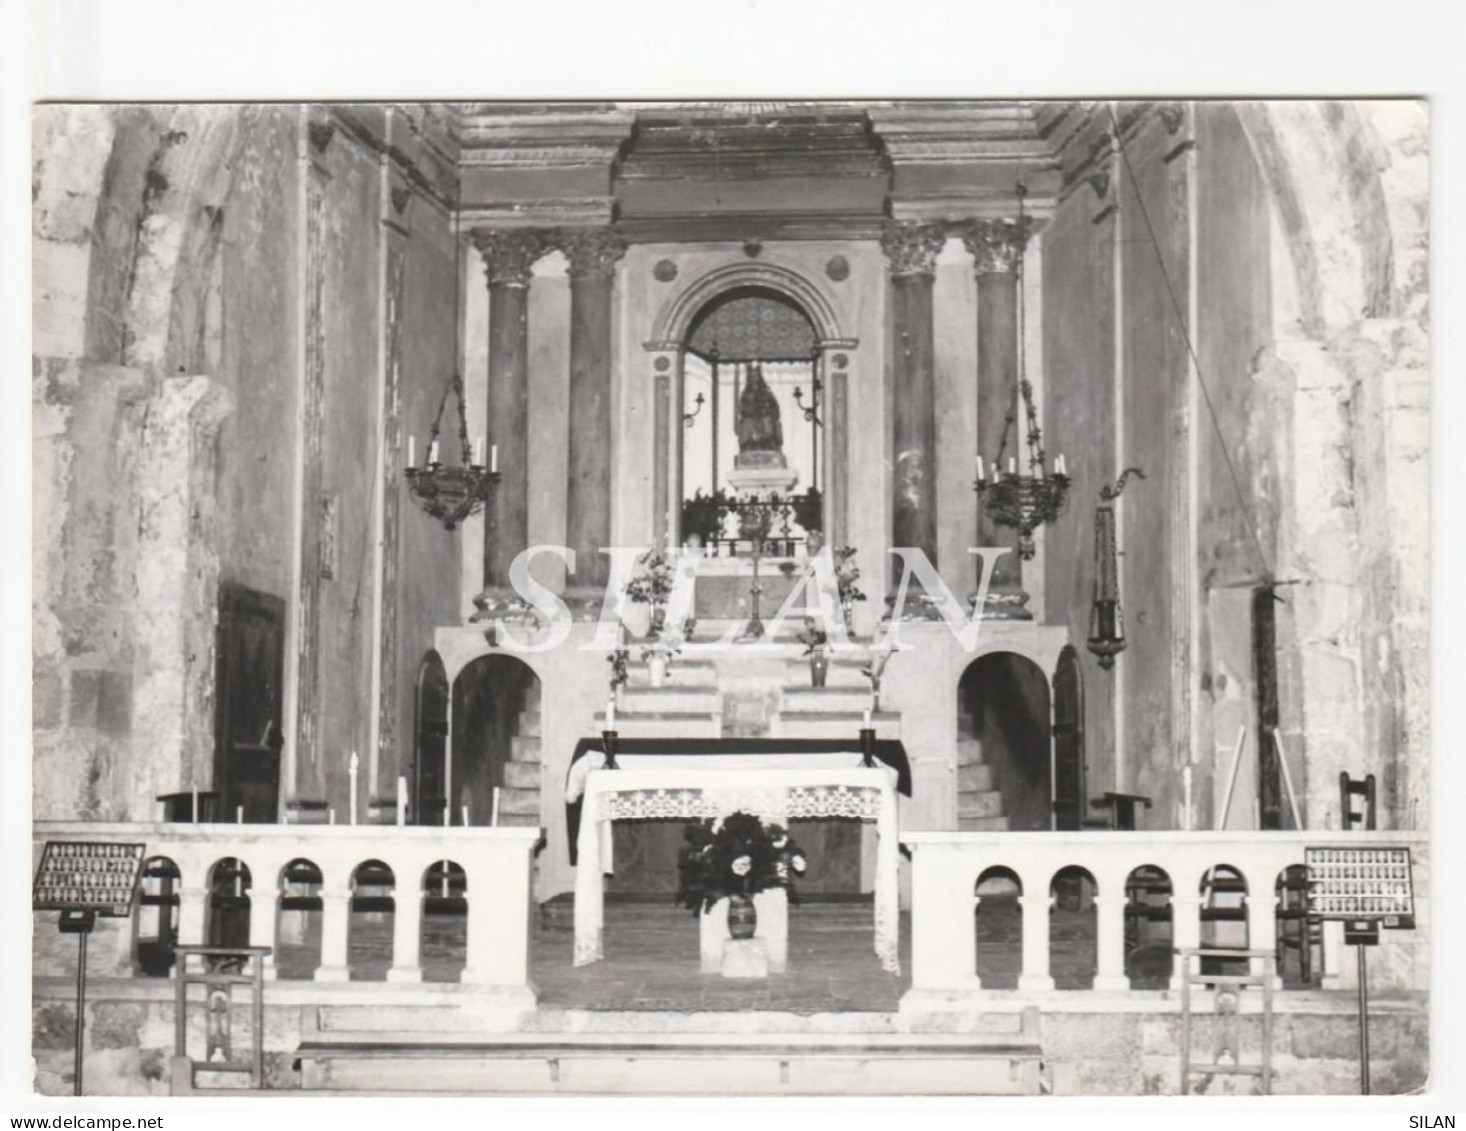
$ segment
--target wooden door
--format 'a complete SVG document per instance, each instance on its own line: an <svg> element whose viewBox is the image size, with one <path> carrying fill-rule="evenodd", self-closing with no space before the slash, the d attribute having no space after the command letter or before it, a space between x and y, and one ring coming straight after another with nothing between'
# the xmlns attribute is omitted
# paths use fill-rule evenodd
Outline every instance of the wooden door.
<svg viewBox="0 0 1466 1131"><path fill-rule="evenodd" d="M280 751L282 746L282 697L284 654L284 601L278 597L228 582L221 585L219 622L217 632L214 786L219 795L220 820L234 821L241 810L244 822L273 824L279 820Z"/></svg>
<svg viewBox="0 0 1466 1131"><path fill-rule="evenodd" d="M438 654L433 650L424 657L417 674L415 736L409 798L409 822L416 824L440 825L447 800L444 772L449 719L449 687L445 668Z"/></svg>
<svg viewBox="0 0 1466 1131"><path fill-rule="evenodd" d="M1079 829L1085 812L1084 715L1082 676L1077 651L1071 646L1065 646L1060 655L1053 679L1054 828L1060 830Z"/></svg>

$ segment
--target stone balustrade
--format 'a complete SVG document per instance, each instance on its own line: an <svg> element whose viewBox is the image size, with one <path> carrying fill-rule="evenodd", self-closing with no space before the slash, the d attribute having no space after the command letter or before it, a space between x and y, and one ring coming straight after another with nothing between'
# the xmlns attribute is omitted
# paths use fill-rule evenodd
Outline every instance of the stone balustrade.
<svg viewBox="0 0 1466 1131"><path fill-rule="evenodd" d="M315 982L346 982L350 977L347 954L353 885L359 866L373 861L387 866L392 875L392 956L388 982L421 982L420 946L425 876L446 861L461 867L467 913L466 963L460 981L520 998L532 1006L534 998L528 976L531 858L541 830L521 827L457 827L67 822L37 822L32 829L36 860L46 840L144 843L148 859L165 857L177 867L177 942L204 943L216 864L237 861L249 869L249 945L278 948L282 902L290 897L289 867L308 861L319 881L311 885L321 913L320 962L313 975ZM132 968L132 928L121 920L101 919L96 941L104 973L127 974ZM37 921L37 939L55 935ZM267 979L275 976L273 955L265 964Z"/></svg>
<svg viewBox="0 0 1466 1131"><path fill-rule="evenodd" d="M1161 898L1170 903L1171 947L1197 947L1206 918L1227 918L1232 935L1223 945L1272 949L1276 938L1280 878L1290 866L1303 865L1305 847L1405 846L1411 849L1416 908L1415 930L1385 930L1369 958L1371 987L1391 992L1423 992L1428 988L1428 840L1424 832L1347 832L1316 830L1273 832L906 832L900 839L911 850L912 985L902 1009L924 1009L959 1003L984 990L976 968L976 914L982 902L977 882L997 869L1013 874L1021 887L1022 965L1017 990L1059 998L1050 969L1050 916L1056 874L1082 868L1092 882L1097 948L1093 992L1130 991L1125 965L1126 915L1137 869L1163 872L1169 889ZM1357 986L1355 956L1345 954L1341 923L1329 921L1322 924L1323 990ZM1203 906L1207 884L1226 889ZM1207 916L1220 905L1233 914ZM1219 875L1230 876L1230 884L1214 884Z"/></svg>

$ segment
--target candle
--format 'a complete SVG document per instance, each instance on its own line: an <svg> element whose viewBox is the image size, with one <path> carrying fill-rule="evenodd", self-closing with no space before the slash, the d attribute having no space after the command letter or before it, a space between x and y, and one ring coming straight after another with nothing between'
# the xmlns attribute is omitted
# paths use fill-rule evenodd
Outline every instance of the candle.
<svg viewBox="0 0 1466 1131"><path fill-rule="evenodd" d="M335 825L335 818L334 807L330 807L328 810L328 824Z"/></svg>
<svg viewBox="0 0 1466 1131"><path fill-rule="evenodd" d="M243 823L244 806L240 805L236 809L236 823Z"/></svg>
<svg viewBox="0 0 1466 1131"><path fill-rule="evenodd" d="M408 458L407 462L409 467L415 466L415 436L409 435L408 454Z"/></svg>
<svg viewBox="0 0 1466 1131"><path fill-rule="evenodd" d="M1188 763L1183 769L1183 827L1187 832L1192 830L1192 766Z"/></svg>
<svg viewBox="0 0 1466 1131"><path fill-rule="evenodd" d="M1062 454L1057 457L1056 466L1057 472L1062 475L1066 473L1066 468L1064 456Z"/></svg>
<svg viewBox="0 0 1466 1131"><path fill-rule="evenodd" d="M500 799L501 789L497 786L493 788L491 815L491 825L497 828L499 819Z"/></svg>
<svg viewBox="0 0 1466 1131"><path fill-rule="evenodd" d="M199 811L199 794L196 788L192 791L191 800L191 815L192 823L197 824L200 818Z"/></svg>
<svg viewBox="0 0 1466 1131"><path fill-rule="evenodd" d="M863 718L862 725L863 729L871 729L872 723L872 714L870 709L866 708L863 713Z"/></svg>
<svg viewBox="0 0 1466 1131"><path fill-rule="evenodd" d="M985 479L985 472L983 459L980 454L976 458L976 468L978 481L981 481Z"/></svg>
<svg viewBox="0 0 1466 1131"><path fill-rule="evenodd" d="M1010 475L1016 474L1016 462L1015 458L1011 457L1008 460L1008 465L1007 470Z"/></svg>
<svg viewBox="0 0 1466 1131"><path fill-rule="evenodd" d="M483 439L480 437L475 440L473 451L473 465L481 467L483 464Z"/></svg>
<svg viewBox="0 0 1466 1131"><path fill-rule="evenodd" d="M349 803L349 823L354 826L357 822L357 784L359 765L359 759L357 753L354 749L350 756L348 764L350 794Z"/></svg>
<svg viewBox="0 0 1466 1131"><path fill-rule="evenodd" d="M467 828L470 825L469 814L469 808L467 804L461 806L461 813L462 825Z"/></svg>
<svg viewBox="0 0 1466 1131"><path fill-rule="evenodd" d="M490 468L491 472L497 472L497 444L491 445L490 454Z"/></svg>
<svg viewBox="0 0 1466 1131"><path fill-rule="evenodd" d="M614 731L616 726L615 713L615 699L613 695L607 702L605 717L605 729L609 731Z"/></svg>
<svg viewBox="0 0 1466 1131"><path fill-rule="evenodd" d="M438 455L439 446L438 441L435 440L430 443L429 449L428 460L429 466L439 462Z"/></svg>
<svg viewBox="0 0 1466 1131"><path fill-rule="evenodd" d="M449 827L451 823L451 805L445 804L443 815L443 823L444 827Z"/></svg>
<svg viewBox="0 0 1466 1131"><path fill-rule="evenodd" d="M397 780L397 824L401 826L405 825L405 821L407 802L407 791L406 780L404 776L399 776Z"/></svg>

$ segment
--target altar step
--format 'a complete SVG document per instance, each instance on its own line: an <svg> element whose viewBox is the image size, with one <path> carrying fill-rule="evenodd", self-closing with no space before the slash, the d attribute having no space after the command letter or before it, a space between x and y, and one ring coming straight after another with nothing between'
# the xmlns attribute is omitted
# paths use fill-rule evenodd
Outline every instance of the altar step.
<svg viewBox="0 0 1466 1131"><path fill-rule="evenodd" d="M791 738L838 738L849 739L853 745L858 742L863 716L863 710L837 712L812 711L782 712L777 719L777 736ZM878 739L901 739L900 713L883 711L872 715L872 725Z"/></svg>
<svg viewBox="0 0 1466 1131"><path fill-rule="evenodd" d="M630 738L677 737L686 738L716 738L722 735L721 715L716 714L669 711L652 714L638 714L617 709L616 730L620 736ZM600 711L595 716L597 728L604 729L606 725L605 711Z"/></svg>
<svg viewBox="0 0 1466 1131"><path fill-rule="evenodd" d="M859 717L870 704L871 698L868 690L857 687L786 687L782 693L783 714L832 713L846 713Z"/></svg>
<svg viewBox="0 0 1466 1131"><path fill-rule="evenodd" d="M668 683L662 687L627 687L622 689L618 698L618 713L633 714L665 714L672 713L710 715L722 713L721 694L716 684L700 686Z"/></svg>
<svg viewBox="0 0 1466 1131"><path fill-rule="evenodd" d="M960 1033L676 1031L475 1034L308 1032L296 1051L304 1089L340 1092L724 1094L798 1095L837 1094L1036 1095L1042 1092L1042 1051L1037 1010L1024 1010L998 1031ZM740 1022L751 1015L730 1015Z"/></svg>

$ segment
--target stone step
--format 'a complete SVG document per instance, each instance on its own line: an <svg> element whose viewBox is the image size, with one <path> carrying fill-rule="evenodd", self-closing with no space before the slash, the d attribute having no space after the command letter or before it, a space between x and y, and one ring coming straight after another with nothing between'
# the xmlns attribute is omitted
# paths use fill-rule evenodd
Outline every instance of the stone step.
<svg viewBox="0 0 1466 1131"><path fill-rule="evenodd" d="M1001 793L995 790L984 791L961 791L958 795L958 814L959 822L963 820L1003 816L1003 805Z"/></svg>
<svg viewBox="0 0 1466 1131"><path fill-rule="evenodd" d="M853 749L858 744L860 724L862 720L860 712L784 712L779 715L773 733L781 737L802 738L849 738ZM899 739L901 735L899 712L881 712L873 716L873 725L878 739Z"/></svg>
<svg viewBox="0 0 1466 1131"><path fill-rule="evenodd" d="M679 713L684 714L713 714L721 711L722 706L720 693L716 685L702 686L668 684L660 688L642 687L629 687L621 689L617 705L618 715Z"/></svg>
<svg viewBox="0 0 1466 1131"><path fill-rule="evenodd" d="M504 765L504 783L506 788L539 791L541 784L541 765L536 762L518 762L510 761Z"/></svg>
<svg viewBox="0 0 1466 1131"><path fill-rule="evenodd" d="M712 687L717 685L717 669L713 663L699 660L677 658L668 666L665 682L666 686ZM626 690L651 688L650 666L634 659L628 664Z"/></svg>
<svg viewBox="0 0 1466 1131"><path fill-rule="evenodd" d="M846 713L859 717L870 704L871 698L868 690L857 687L826 687L822 688L804 687L785 688L783 692L783 713Z"/></svg>
<svg viewBox="0 0 1466 1131"><path fill-rule="evenodd" d="M501 790L500 799L500 817L517 816L531 816L535 819L534 823L538 823L540 812L540 792L538 788L513 788L507 787Z"/></svg>
<svg viewBox="0 0 1466 1131"><path fill-rule="evenodd" d="M706 713L687 713L667 712L656 714L629 714L618 712L616 720L617 733L626 737L667 737L716 738L722 735L721 715ZM596 714L597 730L603 730L605 724L604 711Z"/></svg>
<svg viewBox="0 0 1466 1131"><path fill-rule="evenodd" d="M959 766L957 770L957 787L960 792L992 790L994 788L992 767L981 763L973 763Z"/></svg>
<svg viewBox="0 0 1466 1131"><path fill-rule="evenodd" d="M542 734L541 712L537 709L533 711L522 711L518 720L518 733L523 736L539 738Z"/></svg>
<svg viewBox="0 0 1466 1131"><path fill-rule="evenodd" d="M1007 831L1009 827L1009 818L1005 815L959 819L959 831Z"/></svg>
<svg viewBox="0 0 1466 1131"><path fill-rule="evenodd" d="M957 763L959 767L982 764L983 760L982 744L979 740L971 738L959 738L957 745Z"/></svg>
<svg viewBox="0 0 1466 1131"><path fill-rule="evenodd" d="M511 760L515 762L528 763L539 763L541 759L542 738L538 736L522 735L511 736Z"/></svg>

